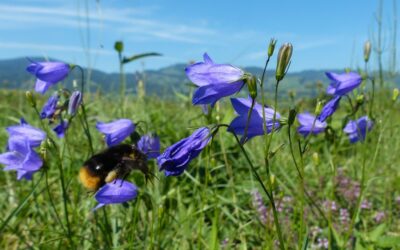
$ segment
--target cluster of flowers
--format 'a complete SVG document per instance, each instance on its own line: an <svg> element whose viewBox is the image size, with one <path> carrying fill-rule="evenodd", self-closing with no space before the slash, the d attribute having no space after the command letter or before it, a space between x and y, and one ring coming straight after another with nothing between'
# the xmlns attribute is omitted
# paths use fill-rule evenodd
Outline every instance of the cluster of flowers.
<svg viewBox="0 0 400 250"><path fill-rule="evenodd" d="M328 117L332 116L339 106L339 103L342 97L348 94L360 85L362 81L362 79L360 75L354 72L339 74L329 72L325 73L331 82L326 91L327 94L334 97L323 106L319 115L315 116L307 112L298 115L298 120L300 124L298 131L301 135L306 136L310 134L318 134L325 131L328 125L326 121ZM348 136L351 143L365 140L367 132L372 129L373 123L366 115L356 120L350 120L346 125L343 130Z"/></svg>
<svg viewBox="0 0 400 250"><path fill-rule="evenodd" d="M237 93L247 84L250 94L250 98L231 98L232 105L237 114L228 127L229 132L243 136L242 141L247 141L253 137L269 133L281 127L280 114L270 107L264 107L255 101L256 94L252 93L252 89L257 83L254 77L240 69L229 64L216 64L208 55L204 54L204 62L199 62L188 66L185 70L187 77L198 87L193 96L193 105L209 105L213 107L217 101L224 97ZM182 174L192 160L198 156L211 140L213 133L212 129L205 127L200 127L189 136L179 141L166 149L161 155L159 138L148 135L142 136L138 143L138 147L149 159L156 158L160 171L164 171L166 176L177 176ZM25 130L16 137L10 126L8 129L10 136L8 152L0 156L0 163L7 165L6 170L14 169L18 171L18 178L26 177L28 179L42 166L42 159L31 149L39 145L46 136L44 132L25 123L23 123L17 127ZM298 131L301 135L306 136L323 132L327 126L326 119L332 115L336 110L342 97L350 92L361 84L362 78L356 73L347 73L343 74L327 73L328 78L332 81L326 92L334 97L323 107L318 117L307 113L298 114L298 120L300 124ZM63 136L71 119L76 113L78 108L82 103L82 93L78 91L71 93L64 89L51 96L43 107L40 115L40 119L49 119L51 124L57 118L61 122L53 129L59 137ZM37 77L35 88L37 92L43 94L53 85L64 79L75 66L59 62L32 62L26 69ZM118 180L102 187L95 196L101 205L124 202L133 199L137 196L137 187L131 183L123 180ZM96 128L105 135L105 140L108 146L118 145L135 131L135 125L130 119L121 119L108 123L98 122ZM354 121L350 121L343 130L348 134L351 142L364 140L366 134L372 127L372 123L366 116ZM284 44L279 52L276 78L279 82L283 78L289 64L292 51L291 44ZM35 144L29 143L29 139L33 134L32 130L41 135ZM60 103L61 94L67 95L66 101ZM63 110L70 116L69 120L63 119Z"/></svg>

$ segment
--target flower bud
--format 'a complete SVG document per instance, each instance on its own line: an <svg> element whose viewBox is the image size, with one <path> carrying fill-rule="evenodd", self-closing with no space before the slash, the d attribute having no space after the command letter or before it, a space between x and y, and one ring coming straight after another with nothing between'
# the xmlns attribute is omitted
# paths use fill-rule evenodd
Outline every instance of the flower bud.
<svg viewBox="0 0 400 250"><path fill-rule="evenodd" d="M366 41L364 45L364 61L367 62L369 61L369 59L371 52L371 45L370 41Z"/></svg>
<svg viewBox="0 0 400 250"><path fill-rule="evenodd" d="M273 55L275 47L277 40L273 38L270 40L270 41L268 49L268 57L271 57Z"/></svg>
<svg viewBox="0 0 400 250"><path fill-rule="evenodd" d="M74 91L71 95L69 100L68 107L68 114L72 116L76 114L78 108L82 101L82 95L80 91Z"/></svg>
<svg viewBox="0 0 400 250"><path fill-rule="evenodd" d="M364 101L364 95L362 94L358 95L357 95L356 99L357 103L362 104Z"/></svg>
<svg viewBox="0 0 400 250"><path fill-rule="evenodd" d="M293 48L292 44L288 43L284 43L286 44L282 45L279 51L278 55L276 71L276 80L279 81L283 79L285 75L287 70L290 63Z"/></svg>
<svg viewBox="0 0 400 250"><path fill-rule="evenodd" d="M317 115L321 114L322 108L323 106L321 101L318 101L318 102L315 109L315 114Z"/></svg>
<svg viewBox="0 0 400 250"><path fill-rule="evenodd" d="M290 109L289 114L288 120L288 124L289 126L293 125L294 122L296 117L297 113L296 109Z"/></svg>
<svg viewBox="0 0 400 250"><path fill-rule="evenodd" d="M315 165L319 165L319 161L320 163L319 158L319 154L316 152L315 151L312 155L312 158Z"/></svg>
<svg viewBox="0 0 400 250"><path fill-rule="evenodd" d="M122 52L124 48L124 45L122 41L116 41L114 45L114 49L119 53L123 53Z"/></svg>
<svg viewBox="0 0 400 250"><path fill-rule="evenodd" d="M393 102L396 101L400 93L398 88L394 88L393 90L392 99Z"/></svg>
<svg viewBox="0 0 400 250"><path fill-rule="evenodd" d="M33 95L31 91L26 91L26 93L25 94L27 99L29 103L32 107L36 107L36 100Z"/></svg>
<svg viewBox="0 0 400 250"><path fill-rule="evenodd" d="M247 85L249 91L250 97L254 100L257 96L257 78L254 76L249 76L249 77L245 79L245 81Z"/></svg>

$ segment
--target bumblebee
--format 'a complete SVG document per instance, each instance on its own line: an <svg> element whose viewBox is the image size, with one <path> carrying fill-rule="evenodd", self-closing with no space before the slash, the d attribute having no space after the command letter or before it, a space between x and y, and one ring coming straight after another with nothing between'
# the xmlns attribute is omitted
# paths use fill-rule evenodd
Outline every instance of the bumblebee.
<svg viewBox="0 0 400 250"><path fill-rule="evenodd" d="M79 178L84 187L91 191L95 191L107 183L114 181L118 178L125 179L130 172L135 169L140 171L145 175L146 181L151 174L147 165L147 156L143 153L134 145L124 144L113 146L99 153L92 156L92 157L85 161L79 172Z"/></svg>

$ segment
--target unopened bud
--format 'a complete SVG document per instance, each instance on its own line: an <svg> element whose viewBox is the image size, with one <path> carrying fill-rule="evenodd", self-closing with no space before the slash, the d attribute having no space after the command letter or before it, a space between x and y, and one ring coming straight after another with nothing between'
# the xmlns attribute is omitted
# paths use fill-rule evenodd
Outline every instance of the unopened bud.
<svg viewBox="0 0 400 250"><path fill-rule="evenodd" d="M321 113L322 109L323 106L321 101L318 101L315 109L315 114L318 115Z"/></svg>
<svg viewBox="0 0 400 250"><path fill-rule="evenodd" d="M270 40L270 41L268 49L268 57L271 57L273 55L275 47L277 40L273 38Z"/></svg>
<svg viewBox="0 0 400 250"><path fill-rule="evenodd" d="M122 52L124 48L124 45L122 41L116 41L114 45L114 49L119 53L123 53Z"/></svg>
<svg viewBox="0 0 400 250"><path fill-rule="evenodd" d="M392 101L396 101L400 93L398 88L394 88L393 91L392 97Z"/></svg>
<svg viewBox="0 0 400 250"><path fill-rule="evenodd" d="M279 81L283 79L285 75L287 70L290 63L293 48L292 44L288 43L284 43L286 44L282 45L279 51L278 55L276 71L276 80Z"/></svg>
<svg viewBox="0 0 400 250"><path fill-rule="evenodd" d="M370 41L366 41L364 45L364 61L367 62L369 61L369 59L371 52L371 45Z"/></svg>
<svg viewBox="0 0 400 250"><path fill-rule="evenodd" d="M364 95L362 94L358 95L357 95L356 99L357 103L362 104L364 101Z"/></svg>
<svg viewBox="0 0 400 250"><path fill-rule="evenodd" d="M76 79L75 78L72 82L73 87L75 90L78 86L78 83Z"/></svg>
<svg viewBox="0 0 400 250"><path fill-rule="evenodd" d="M274 185L275 183L275 175L271 174L270 177L271 184Z"/></svg>
<svg viewBox="0 0 400 250"><path fill-rule="evenodd" d="M71 95L69 100L68 107L68 114L72 116L75 115L79 107L79 106L82 102L82 95L80 91L74 91Z"/></svg>
<svg viewBox="0 0 400 250"><path fill-rule="evenodd" d="M249 76L245 81L247 85L249 92L251 98L254 99L257 97L257 78L254 76Z"/></svg>
<svg viewBox="0 0 400 250"><path fill-rule="evenodd" d="M26 93L25 94L27 99L29 103L32 107L36 107L36 100L33 95L31 91L26 91Z"/></svg>
<svg viewBox="0 0 400 250"><path fill-rule="evenodd" d="M317 152L315 152L312 154L312 158L315 165L319 165L319 156Z"/></svg>
<svg viewBox="0 0 400 250"><path fill-rule="evenodd" d="M295 109L291 109L289 112L288 123L289 126L293 125L294 122L297 114L297 111Z"/></svg>

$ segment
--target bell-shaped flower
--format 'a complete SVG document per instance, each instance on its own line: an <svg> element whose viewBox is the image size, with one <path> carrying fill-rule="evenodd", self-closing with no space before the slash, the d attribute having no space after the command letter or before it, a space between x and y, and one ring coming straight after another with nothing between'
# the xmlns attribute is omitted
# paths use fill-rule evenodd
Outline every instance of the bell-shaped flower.
<svg viewBox="0 0 400 250"><path fill-rule="evenodd" d="M373 122L367 117L369 116L364 116L355 121L354 120L350 120L346 125L343 130L348 136L351 143L354 143L358 141L364 141L368 132L372 129L373 126Z"/></svg>
<svg viewBox="0 0 400 250"><path fill-rule="evenodd" d="M165 176L176 176L182 174L187 167L191 160L197 157L210 141L211 139L210 130L206 127L202 127L193 132L193 134L188 137L183 139L169 147L159 156L158 155L157 160L159 167L159 171L165 170Z"/></svg>
<svg viewBox="0 0 400 250"><path fill-rule="evenodd" d="M24 179L31 180L32 178L32 174L36 172L42 167L43 163L42 159L39 156L32 148L27 138L19 136L14 136L9 139L8 143L8 147L9 151L0 155L0 163L7 166L2 170L8 171L9 170L17 170L17 179L26 178Z"/></svg>
<svg viewBox="0 0 400 250"><path fill-rule="evenodd" d="M308 113L302 113L297 116L300 125L297 130L300 134L304 136L308 136L310 133L313 134L318 134L324 131L327 126L327 122L322 122L313 115L312 115Z"/></svg>
<svg viewBox="0 0 400 250"><path fill-rule="evenodd" d="M119 179L117 179L109 183L107 183L96 192L95 198L99 203L93 210L97 210L97 209L106 205L122 203L127 202L136 198L138 194L138 190L137 186L129 182Z"/></svg>
<svg viewBox="0 0 400 250"><path fill-rule="evenodd" d="M159 156L160 154L160 141L159 137L150 135L143 135L138 142L137 145L140 151L144 153L147 157L149 159L153 159Z"/></svg>
<svg viewBox="0 0 400 250"><path fill-rule="evenodd" d="M193 83L199 87L195 92L193 96L192 102L194 105L201 104L210 104L213 106L219 99L236 93L243 87L244 83L243 79L244 73L242 70L229 64L215 64L207 54L206 52L203 57L205 61L190 65L185 70L187 76Z"/></svg>
<svg viewBox="0 0 400 250"><path fill-rule="evenodd" d="M30 65L26 69L29 73L33 74L37 78L35 87L35 91L44 94L50 86L55 84L67 77L71 69L71 65L61 62L36 62L32 61Z"/></svg>
<svg viewBox="0 0 400 250"><path fill-rule="evenodd" d="M69 99L68 108L68 114L71 115L75 115L79 107L79 106L82 102L82 93L79 91L74 91L71 95Z"/></svg>
<svg viewBox="0 0 400 250"><path fill-rule="evenodd" d="M24 119L21 119L21 124L8 127L6 129L9 134L10 137L18 136L19 137L23 137L27 139L30 146L32 147L36 147L40 145L42 141L46 138L46 134L45 132L26 123Z"/></svg>
<svg viewBox="0 0 400 250"><path fill-rule="evenodd" d="M40 112L40 117L41 119L45 119L48 118L48 119L52 118L57 108L57 104L59 100L59 98L58 94L54 94L49 98L43 107L41 113Z"/></svg>
<svg viewBox="0 0 400 250"><path fill-rule="evenodd" d="M264 135L263 109L264 109L266 130L268 134L273 130L279 129L280 125L279 120L281 116L277 111L275 117L275 125L274 122L274 109L268 107L264 107L256 102L250 116L250 120L248 122L248 113L251 107L252 102L252 98L231 98L231 102L233 107L238 115L229 125L228 131L232 132L238 135L244 135L247 125L247 134L246 138L242 138L242 141L246 141L250 139L255 136Z"/></svg>
<svg viewBox="0 0 400 250"><path fill-rule="evenodd" d="M65 132L68 128L69 125L67 120L63 119L65 120L60 120L60 122L57 126L53 128L53 130L56 134L58 138L63 138L65 136Z"/></svg>
<svg viewBox="0 0 400 250"><path fill-rule="evenodd" d="M318 120L322 122L323 122L334 113L337 109L338 108L341 97L342 96L336 96L324 105L320 114L318 117Z"/></svg>
<svg viewBox="0 0 400 250"><path fill-rule="evenodd" d="M327 77L331 80L331 82L327 89L327 94L338 96L342 96L347 94L360 85L362 81L362 77L358 74L354 72L345 73L341 74L338 74L330 72L326 72Z"/></svg>
<svg viewBox="0 0 400 250"><path fill-rule="evenodd" d="M131 120L127 119L119 119L109 123L98 122L95 127L102 133L105 135L105 139L108 146L111 146L116 145L120 143L125 139L132 133L134 132L135 128L135 126Z"/></svg>

